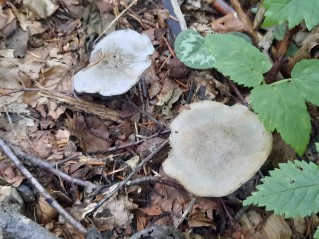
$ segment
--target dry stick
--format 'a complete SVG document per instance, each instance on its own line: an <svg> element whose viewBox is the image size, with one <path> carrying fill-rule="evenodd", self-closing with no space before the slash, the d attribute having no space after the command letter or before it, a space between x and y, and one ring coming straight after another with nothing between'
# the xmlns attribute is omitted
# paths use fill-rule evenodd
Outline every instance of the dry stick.
<svg viewBox="0 0 319 239"><path fill-rule="evenodd" d="M194 196L193 196L191 201L186 209L182 215L182 216L179 220L176 226L174 227L177 228L178 228L180 224L184 221L186 217L189 213L193 207L195 203L196 199Z"/></svg>
<svg viewBox="0 0 319 239"><path fill-rule="evenodd" d="M137 185L145 183L157 183L169 186L175 188L179 190L182 190L188 192L182 186L174 181L162 178L158 176L144 176L146 177L139 178L129 181L128 181L126 185L129 186Z"/></svg>
<svg viewBox="0 0 319 239"><path fill-rule="evenodd" d="M254 42L258 43L258 37L256 32L253 27L253 24L250 19L244 11L241 6L241 5L238 0L230 0L230 1L232 4L238 15L241 22L247 27L248 27L247 31L249 32L254 39Z"/></svg>
<svg viewBox="0 0 319 239"><path fill-rule="evenodd" d="M26 88L16 89L12 89L0 88L0 89L11 90L13 91L6 93L0 95L0 97L8 96L15 93L24 92L36 91L40 91L42 89L34 88Z"/></svg>
<svg viewBox="0 0 319 239"><path fill-rule="evenodd" d="M219 12L225 15L229 14L230 13L234 13L235 11L232 7L227 4L229 3L227 3L223 0L215 0L211 3L214 8Z"/></svg>
<svg viewBox="0 0 319 239"><path fill-rule="evenodd" d="M133 171L129 174L125 180L116 184L109 188L109 191L104 197L98 204L94 206L94 208L88 210L87 213L88 214L93 212L103 205L106 201L110 198L118 191L129 182L129 181L133 175L141 170L144 165L152 159L154 155L158 153L161 149L169 143L169 140L166 140L149 155L144 159L143 159L141 163L139 163Z"/></svg>
<svg viewBox="0 0 319 239"><path fill-rule="evenodd" d="M144 115L159 126L162 130L164 128L163 124L156 119L148 113L148 112L141 109L137 106L130 100L128 101L129 100L124 100L122 101L128 104L138 111Z"/></svg>
<svg viewBox="0 0 319 239"><path fill-rule="evenodd" d="M171 131L170 129L166 129L168 130L160 131L144 139L140 140L134 142L112 147L105 150L99 150L92 152L90 152L90 154L103 153L113 152L114 151L127 148L129 147L136 146L148 140L156 137L160 135L170 133Z"/></svg>
<svg viewBox="0 0 319 239"><path fill-rule="evenodd" d="M44 188L37 180L20 161L10 148L6 145L4 141L0 138L0 148L1 148L3 152L15 165L19 170L32 184L39 192L45 199L46 202L53 208L58 211L59 214L64 217L66 221L79 231L84 234L88 233L87 232L86 228L63 208Z"/></svg>
<svg viewBox="0 0 319 239"><path fill-rule="evenodd" d="M237 87L231 80L226 77L225 77L227 81L230 85L243 104L244 105L247 107L249 107L249 104L248 103L243 96Z"/></svg>
<svg viewBox="0 0 319 239"><path fill-rule="evenodd" d="M135 0L121 12L107 27L94 42L95 43L108 31L106 30L110 30L109 29L121 16L137 2L137 0Z"/></svg>
<svg viewBox="0 0 319 239"><path fill-rule="evenodd" d="M54 167L62 165L69 161L77 158L83 154L81 153L75 153L75 154L68 157L53 164L50 165L53 167Z"/></svg>
<svg viewBox="0 0 319 239"><path fill-rule="evenodd" d="M16 155L21 158L23 158L35 166L40 167L53 174L68 182L76 184L83 187L95 187L95 185L87 181L82 180L77 178L72 177L52 167L52 164L46 162L29 154L22 152L19 148L15 146L11 146L11 147Z"/></svg>
<svg viewBox="0 0 319 239"><path fill-rule="evenodd" d="M235 226L234 220L230 213L229 212L222 198L219 198L220 202L221 202L222 206L230 220L231 224Z"/></svg>

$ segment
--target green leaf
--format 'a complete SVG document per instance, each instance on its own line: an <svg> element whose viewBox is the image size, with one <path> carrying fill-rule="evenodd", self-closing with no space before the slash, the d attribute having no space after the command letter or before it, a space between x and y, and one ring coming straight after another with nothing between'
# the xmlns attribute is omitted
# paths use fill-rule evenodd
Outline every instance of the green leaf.
<svg viewBox="0 0 319 239"><path fill-rule="evenodd" d="M272 131L277 130L285 142L291 145L299 155L302 155L305 151L310 138L311 127L309 114L308 114L306 105L303 98L297 88L288 82L283 82L279 84L269 85L261 85L252 90L251 95L251 101L254 111L256 112L268 131Z"/></svg>
<svg viewBox="0 0 319 239"><path fill-rule="evenodd" d="M229 34L211 34L205 37L206 45L211 53L216 59L214 67L223 74L230 77L234 81L239 84L250 87L254 87L258 85L262 82L263 78L263 73L267 72L271 67L271 63L266 55L260 52L257 48L253 46L245 40L236 36Z"/></svg>
<svg viewBox="0 0 319 239"><path fill-rule="evenodd" d="M206 46L206 42L204 38L200 34L193 30L185 30L180 33L177 37L175 41L175 52L177 56L186 66L197 69L208 69L212 68L215 62L214 55L210 54Z"/></svg>
<svg viewBox="0 0 319 239"><path fill-rule="evenodd" d="M257 186L257 191L252 193L242 204L247 205L252 204L260 206L265 206L266 210L270 210L279 215L283 215L287 218L295 217L299 216L303 217L319 212L319 171L316 164L303 161L296 161L279 164L279 169L276 169L270 172L270 176L264 178L263 184Z"/></svg>
<svg viewBox="0 0 319 239"><path fill-rule="evenodd" d="M281 24L288 20L288 28L292 28L300 23L304 20L309 31L319 23L319 16L318 12L319 4L319 0L266 0L262 3L267 10L265 14L265 20L262 26L268 27Z"/></svg>
<svg viewBox="0 0 319 239"><path fill-rule="evenodd" d="M319 91L318 93L319 85L319 60L313 59L311 60L303 60L297 63L292 71L291 76L293 79L292 78L291 83L301 92L299 93L303 95L305 101L308 101L315 105L319 106Z"/></svg>

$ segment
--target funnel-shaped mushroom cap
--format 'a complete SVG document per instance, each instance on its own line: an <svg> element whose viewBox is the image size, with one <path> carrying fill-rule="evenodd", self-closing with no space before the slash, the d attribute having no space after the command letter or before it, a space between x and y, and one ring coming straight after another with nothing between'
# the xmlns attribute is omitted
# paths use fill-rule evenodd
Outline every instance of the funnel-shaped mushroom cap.
<svg viewBox="0 0 319 239"><path fill-rule="evenodd" d="M74 75L74 90L80 93L98 93L104 96L120 95L128 91L131 87L137 83L141 74L151 65L151 61L150 57L153 53L154 49L147 35L138 33L132 30L120 30L111 33L102 39L95 47L91 54L89 66Z"/></svg>
<svg viewBox="0 0 319 239"><path fill-rule="evenodd" d="M170 126L171 130L170 143L172 148L168 157L163 164L164 172L169 176L177 180L190 192L198 196L211 196L216 197L225 196L231 193L237 189L257 172L266 160L272 148L272 135L266 131L263 125L255 114L250 111L247 107L237 104L231 107L225 105L217 102L207 101L190 104L191 109L182 111L173 121Z"/></svg>

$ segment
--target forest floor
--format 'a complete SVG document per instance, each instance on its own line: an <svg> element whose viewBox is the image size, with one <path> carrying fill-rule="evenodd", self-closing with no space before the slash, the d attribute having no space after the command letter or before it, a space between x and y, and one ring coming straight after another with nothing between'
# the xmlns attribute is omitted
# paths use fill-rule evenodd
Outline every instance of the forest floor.
<svg viewBox="0 0 319 239"><path fill-rule="evenodd" d="M60 211L51 208L52 203L21 170L8 154L0 154L0 200L6 196L8 187L18 189L24 200L23 207L27 208L25 214L59 238L85 238L84 233L94 226L96 235L100 233L105 238L151 238L144 236L132 236L137 232L153 226L159 226L148 233L155 238L205 238L281 238L311 238L319 220L317 216L287 220L261 208L242 206L242 201L254 191L262 176L281 162L297 158L294 150L285 144L278 135L274 135L274 146L270 157L259 173L233 193L222 198L198 197L188 193L178 182L164 175L161 164L169 154L170 123L190 103L205 100L217 101L227 105L242 104L249 100L249 88L237 86L214 70L197 71L186 67L176 57L174 51L174 32L166 22L176 18L170 10L164 8L161 1L74 0L60 1L43 0L35 1L1 1L0 15L0 111L0 137L22 161L26 168L34 178L80 225L62 219ZM107 27L109 32L124 29L131 29L148 36L155 50L151 58L152 64L143 74L137 84L126 93L119 96L106 97L95 94L75 94L73 87L73 75L88 66L90 54L97 38L105 33ZM262 39L268 30L253 30L252 25L233 17L231 5L218 8L208 1L182 0L181 10L189 28L195 29L202 34L236 31L250 33ZM242 13L238 13L238 6L233 6L239 15L243 14L260 27L252 10L259 4L254 1L240 1ZM306 153L309 160L318 161L318 155L310 146ZM265 41L264 45L268 45L269 51L276 51L280 41ZM312 113L316 118L318 125L318 111L314 108ZM166 232L160 231L163 226L171 226ZM155 236L156 229L163 237Z"/></svg>

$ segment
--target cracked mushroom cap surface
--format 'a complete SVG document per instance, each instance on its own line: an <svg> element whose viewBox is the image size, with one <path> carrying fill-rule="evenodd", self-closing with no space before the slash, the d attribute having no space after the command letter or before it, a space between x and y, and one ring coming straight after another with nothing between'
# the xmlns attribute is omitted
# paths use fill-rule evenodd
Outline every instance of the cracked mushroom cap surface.
<svg viewBox="0 0 319 239"><path fill-rule="evenodd" d="M271 151L272 145L272 136L264 127L256 115L245 106L237 104L230 107L217 102L207 101L193 103L189 105L190 109L184 109L172 122L170 126L171 130L170 142L171 148L168 158L164 162L162 166L164 171L168 176L177 180L191 193L198 196L213 197L219 197L228 195L236 190L256 173L264 163Z"/></svg>
<svg viewBox="0 0 319 239"><path fill-rule="evenodd" d="M112 96L122 94L126 92L137 83L141 75L151 64L150 56L153 54L154 50L153 46L147 35L131 30L121 30L110 33L98 42L91 54L90 59L90 64L84 69L75 74L73 82L75 91L79 93L98 93L104 96Z"/></svg>

